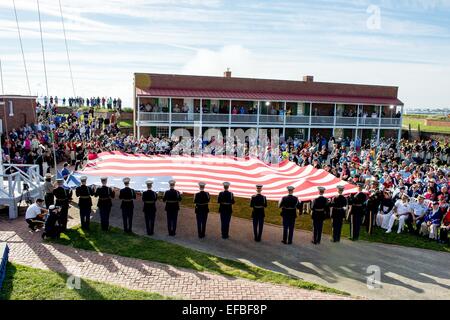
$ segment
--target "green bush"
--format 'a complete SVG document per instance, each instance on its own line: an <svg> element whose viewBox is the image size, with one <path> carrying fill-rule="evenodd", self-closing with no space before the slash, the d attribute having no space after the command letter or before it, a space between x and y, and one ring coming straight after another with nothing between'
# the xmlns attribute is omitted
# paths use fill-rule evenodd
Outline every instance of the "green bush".
<svg viewBox="0 0 450 320"><path fill-rule="evenodd" d="M122 108L122 112L127 113L133 113L133 109L131 108Z"/></svg>

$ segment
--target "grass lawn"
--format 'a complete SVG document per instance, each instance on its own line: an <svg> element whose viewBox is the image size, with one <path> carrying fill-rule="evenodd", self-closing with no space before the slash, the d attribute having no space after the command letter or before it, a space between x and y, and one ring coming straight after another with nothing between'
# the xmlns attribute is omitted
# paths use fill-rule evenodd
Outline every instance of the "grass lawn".
<svg viewBox="0 0 450 320"><path fill-rule="evenodd" d="M192 269L199 271L207 271L227 276L243 278L256 281L283 284L305 289L348 295L349 294L341 291L305 281L279 273L252 266L241 262L222 258L178 245L163 241L151 239L151 238L134 234L130 235L117 228L112 228L108 233L102 232L98 223L91 223L91 231L85 232L79 227L67 230L57 242L64 245L68 245L77 248L112 254L168 264L178 267L182 267Z"/></svg>
<svg viewBox="0 0 450 320"><path fill-rule="evenodd" d="M119 121L118 126L121 128L131 128L133 125L133 121L131 120L126 120L122 121Z"/></svg>
<svg viewBox="0 0 450 320"><path fill-rule="evenodd" d="M360 239L366 241L400 245L404 246L435 250L438 251L450 252L450 247L427 239L406 233L405 232L399 235L395 231L386 235L384 230L376 228L371 237L367 234L363 226L360 233ZM268 201L268 206L266 210L266 215L265 222L277 225L282 225L282 219L280 215L280 209L278 209L278 203L274 201ZM240 198L235 198L236 203L233 210L233 215L242 218L251 219L251 209L249 206L249 200ZM305 230L312 231L312 221L310 215L303 215L296 219L296 228ZM182 206L193 208L193 196L188 194L183 194ZM211 196L210 210L213 212L218 212L217 196ZM324 224L323 233L327 234L331 234L331 220L327 219ZM349 224L345 222L342 232L343 237L350 237L350 231Z"/></svg>
<svg viewBox="0 0 450 320"><path fill-rule="evenodd" d="M117 286L88 280L81 280L79 289L70 289L67 285L68 274L37 269L13 263L8 263L6 276L0 294L0 300L155 300L168 299L158 294L132 290Z"/></svg>
<svg viewBox="0 0 450 320"><path fill-rule="evenodd" d="M445 119L445 117L437 116L415 115L405 115L403 119L403 128L405 129L409 129L409 125L411 125L411 129L414 130L418 130L418 126L420 125L420 129L422 132L435 133L450 133L450 126L443 127L437 126L426 126L425 124L425 120L427 119L431 119L440 120Z"/></svg>

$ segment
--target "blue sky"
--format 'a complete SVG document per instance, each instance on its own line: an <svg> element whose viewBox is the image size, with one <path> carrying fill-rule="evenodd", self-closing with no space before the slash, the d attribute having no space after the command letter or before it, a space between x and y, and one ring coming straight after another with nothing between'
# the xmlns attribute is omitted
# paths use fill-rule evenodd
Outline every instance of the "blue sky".
<svg viewBox="0 0 450 320"><path fill-rule="evenodd" d="M132 99L133 72L154 72L221 76L226 67L230 67L234 76L271 78L296 80L307 74L315 75L315 81L396 85L400 87L399 95L408 107L450 107L450 0L317 0L313 1L285 0L278 1L258 0L237 1L224 0L61 0L63 8L74 77L76 93L85 97L96 96L119 96L130 106ZM72 94L59 10L58 0L40 0L50 95L67 96ZM1 0L0 5L0 37L5 93L28 94L15 21L12 0ZM32 94L44 95L45 89L36 0L16 0Z"/></svg>

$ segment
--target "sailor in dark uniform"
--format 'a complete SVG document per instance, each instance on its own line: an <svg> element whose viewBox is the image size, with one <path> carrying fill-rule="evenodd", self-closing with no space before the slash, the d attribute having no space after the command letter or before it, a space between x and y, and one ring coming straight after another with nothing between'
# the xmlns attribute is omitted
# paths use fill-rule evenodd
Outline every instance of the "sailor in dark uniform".
<svg viewBox="0 0 450 320"><path fill-rule="evenodd" d="M252 209L253 228L254 234L254 240L260 243L263 230L264 221L265 215L265 209L267 206L267 200L265 196L261 194L263 185L256 185L257 194L253 195L251 199L250 206Z"/></svg>
<svg viewBox="0 0 450 320"><path fill-rule="evenodd" d="M322 235L323 223L326 217L329 206L328 199L324 197L324 193L326 189L323 187L318 187L319 193L319 197L313 200L311 209L312 209L313 231L313 238L311 242L316 245L316 244L320 244Z"/></svg>
<svg viewBox="0 0 450 320"><path fill-rule="evenodd" d="M68 216L69 204L72 198L72 190L64 188L64 179L60 178L55 181L57 181L58 187L52 191L56 199L55 206L61 208L58 217L59 221L59 225L60 225L63 232L67 229Z"/></svg>
<svg viewBox="0 0 450 320"><path fill-rule="evenodd" d="M343 221L346 215L346 211L348 203L346 198L342 194L345 188L344 186L337 186L338 191L339 195L333 198L330 204L331 209L332 229L332 242L339 242L340 240Z"/></svg>
<svg viewBox="0 0 450 320"><path fill-rule="evenodd" d="M376 217L380 209L381 203L383 199L383 194L378 188L378 182L373 180L372 184L372 188L370 189L370 193L369 197L367 201L367 207L364 224L366 225L366 230L369 235L371 235L376 222Z"/></svg>
<svg viewBox="0 0 450 320"><path fill-rule="evenodd" d="M101 222L101 227L103 231L108 231L109 227L109 221L110 213L112 205L112 201L115 197L115 193L113 189L107 186L107 177L101 177L102 186L95 190L95 197L99 197L97 205L99 209L100 218Z"/></svg>
<svg viewBox="0 0 450 320"><path fill-rule="evenodd" d="M81 226L83 230L89 230L90 218L91 214L92 202L91 196L94 196L94 190L86 185L87 180L87 176L80 177L81 186L76 188L76 195L79 199L78 205L80 214Z"/></svg>
<svg viewBox="0 0 450 320"><path fill-rule="evenodd" d="M143 191L142 198L144 204L143 208L146 227L147 235L154 235L154 228L156 213L156 203L158 196L156 192L152 190L153 180L147 180L146 183L147 187L147 191Z"/></svg>
<svg viewBox="0 0 450 320"><path fill-rule="evenodd" d="M218 196L219 210L221 221L221 231L223 239L229 239L229 230L232 213L232 207L235 202L233 193L229 191L230 182L223 182L224 191L220 192Z"/></svg>
<svg viewBox="0 0 450 320"><path fill-rule="evenodd" d="M123 200L121 204L123 223L124 227L124 232L128 233L132 233L132 224L134 209L134 199L136 199L136 194L135 190L129 187L130 178L123 178L123 182L125 186L124 188L120 190L119 199Z"/></svg>
<svg viewBox="0 0 450 320"><path fill-rule="evenodd" d="M293 234L295 225L295 221L297 216L297 210L301 209L301 203L296 196L292 195L295 189L293 186L288 186L287 189L289 194L281 199L278 207L282 209L281 214L283 221L283 238L282 243L287 244L292 244Z"/></svg>
<svg viewBox="0 0 450 320"><path fill-rule="evenodd" d="M180 208L179 204L182 199L181 195L179 191L175 190L176 181L172 180L169 183L170 189L165 192L163 199L165 203L165 208L167 215L167 223L169 236L175 236L176 232L178 213Z"/></svg>
<svg viewBox="0 0 450 320"><path fill-rule="evenodd" d="M356 241L359 239L360 228L363 216L364 216L367 198L366 194L362 191L364 186L362 183L358 184L359 192L352 196L351 200L350 221L350 239Z"/></svg>
<svg viewBox="0 0 450 320"><path fill-rule="evenodd" d="M208 218L209 208L210 197L209 193L204 191L206 184L203 182L199 182L199 192L195 194L194 199L196 218L197 222L198 234L199 238L203 238L205 237L207 218Z"/></svg>
<svg viewBox="0 0 450 320"><path fill-rule="evenodd" d="M52 205L54 204L54 198L53 191L55 188L54 184L52 182L52 175L49 173L48 172L45 176L44 188L45 198L44 196L45 204L47 209Z"/></svg>
<svg viewBox="0 0 450 320"><path fill-rule="evenodd" d="M45 222L44 231L42 234L42 239L48 238L57 239L60 237L60 233L62 232L62 227L59 223L60 214L61 212L61 208L54 205L52 205L48 207L49 211Z"/></svg>

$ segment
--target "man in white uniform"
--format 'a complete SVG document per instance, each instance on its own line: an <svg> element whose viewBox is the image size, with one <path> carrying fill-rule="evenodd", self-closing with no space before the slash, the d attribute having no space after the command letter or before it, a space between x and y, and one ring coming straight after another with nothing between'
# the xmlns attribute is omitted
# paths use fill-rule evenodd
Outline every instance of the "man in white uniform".
<svg viewBox="0 0 450 320"><path fill-rule="evenodd" d="M392 228L396 220L398 220L399 224L397 233L399 234L401 233L406 220L410 215L412 210L409 204L409 197L405 194L403 194L401 199L397 200L394 207L394 213L390 218L388 229L385 233L390 233L392 232Z"/></svg>
<svg viewBox="0 0 450 320"><path fill-rule="evenodd" d="M420 194L417 198L417 202L411 203L410 206L412 210L413 215L412 216L412 221L408 223L413 223L416 227L416 233L418 234L420 230L421 226L421 225L424 220L425 215L427 214L428 208L424 202L424 196Z"/></svg>
<svg viewBox="0 0 450 320"><path fill-rule="evenodd" d="M48 210L44 208L44 200L42 199L37 199L35 203L29 206L26 211L25 218L26 222L27 222L29 227L32 231L36 231L36 227L42 227L44 223L44 215L47 211Z"/></svg>

